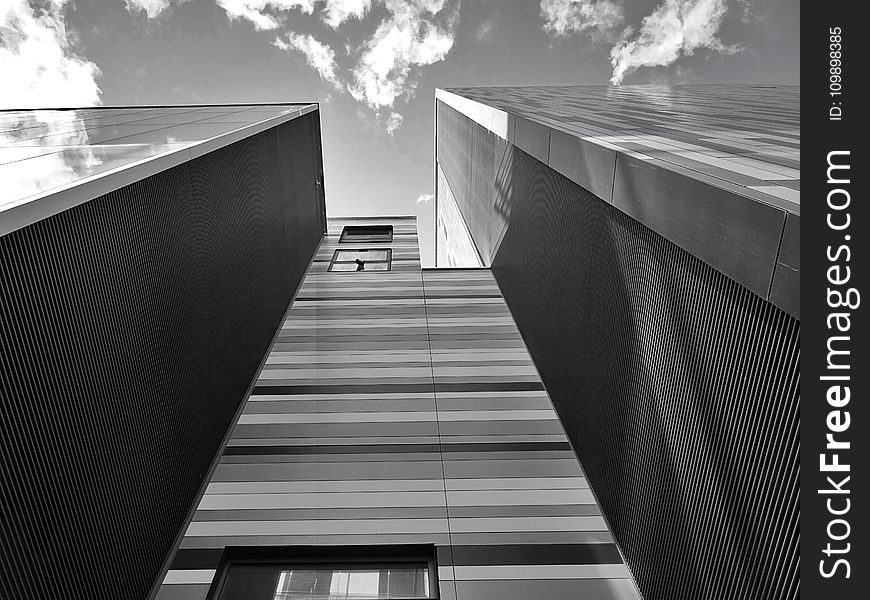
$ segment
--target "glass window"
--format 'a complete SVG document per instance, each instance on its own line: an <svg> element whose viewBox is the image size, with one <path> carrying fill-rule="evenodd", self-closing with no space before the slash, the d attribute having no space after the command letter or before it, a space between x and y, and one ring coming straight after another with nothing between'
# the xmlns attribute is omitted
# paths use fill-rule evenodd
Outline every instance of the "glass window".
<svg viewBox="0 0 870 600"><path fill-rule="evenodd" d="M393 235L393 229L392 225L363 225L359 226L345 226L340 237L340 243L347 243L362 242L366 243L381 242L391 242Z"/></svg>
<svg viewBox="0 0 870 600"><path fill-rule="evenodd" d="M370 249L368 250L338 250L338 255L336 259L343 262L348 262L353 261L358 258L365 260L380 260L384 261L389 259L389 249Z"/></svg>
<svg viewBox="0 0 870 600"><path fill-rule="evenodd" d="M358 265L354 262L349 263L333 263L329 270L332 271L358 271Z"/></svg>
<svg viewBox="0 0 870 600"><path fill-rule="evenodd" d="M385 249L360 249L336 250L328 269L330 271L387 271L391 270L391 259L392 251L389 247Z"/></svg>
<svg viewBox="0 0 870 600"><path fill-rule="evenodd" d="M359 270L376 271L387 271L391 270L391 265L387 262L377 262L365 261L364 268Z"/></svg>
<svg viewBox="0 0 870 600"><path fill-rule="evenodd" d="M343 549L336 549L322 560L313 562L299 558L286 560L267 558L264 563L257 560L256 552L245 550L246 558L232 558L223 562L209 595L210 600L427 600L438 598L436 571L433 554L426 552L415 552L408 555L398 552L392 553L386 547L372 548L375 559L366 559L364 554L352 552L352 562L345 559L333 560ZM259 557L264 558L270 549Z"/></svg>
<svg viewBox="0 0 870 600"><path fill-rule="evenodd" d="M351 568L331 569L297 569L281 571L278 580L273 600L316 600L320 599L339 600L384 599L430 599L429 590L428 569L425 564L418 567L382 567L378 569L355 569Z"/></svg>

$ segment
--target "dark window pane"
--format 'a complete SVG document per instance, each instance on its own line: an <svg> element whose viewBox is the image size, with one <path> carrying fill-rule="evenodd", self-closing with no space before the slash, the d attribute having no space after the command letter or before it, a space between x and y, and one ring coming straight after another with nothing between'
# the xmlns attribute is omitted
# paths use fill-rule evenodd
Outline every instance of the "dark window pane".
<svg viewBox="0 0 870 600"><path fill-rule="evenodd" d="M273 600L280 575L280 569L270 565L230 565L218 600Z"/></svg>
<svg viewBox="0 0 870 600"><path fill-rule="evenodd" d="M374 226L367 225L365 226L345 226L339 241L343 243L350 242L388 242L392 241L393 229L392 225Z"/></svg>

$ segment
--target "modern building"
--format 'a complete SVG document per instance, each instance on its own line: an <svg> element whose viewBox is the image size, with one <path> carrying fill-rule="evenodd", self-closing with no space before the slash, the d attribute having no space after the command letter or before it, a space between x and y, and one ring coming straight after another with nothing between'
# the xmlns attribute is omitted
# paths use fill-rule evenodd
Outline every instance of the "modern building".
<svg viewBox="0 0 870 600"><path fill-rule="evenodd" d="M63 597L89 599L147 598L158 581L228 432L325 231L318 105L278 105L117 108L0 112L0 421L0 597L17 600Z"/></svg>
<svg viewBox="0 0 870 600"><path fill-rule="evenodd" d="M248 598L259 600L326 598L558 599L572 597L638 599L634 584L493 278L488 270L421 270L414 218L333 220L313 260L167 572L158 599ZM385 267L361 271L336 269L339 264L352 264L362 250ZM234 590L255 588L255 577L263 591L235 597ZM352 228L364 228L356 240ZM265 578L263 564L272 564Z"/></svg>
<svg viewBox="0 0 870 600"><path fill-rule="evenodd" d="M800 238L799 88L786 86L690 85L676 86L469 88L436 90L437 266L489 266L644 598L669 600L709 598L798 598L798 581Z"/></svg>
<svg viewBox="0 0 870 600"><path fill-rule="evenodd" d="M797 597L798 173L796 90L767 87L625 88L440 89L437 94L438 263L445 268L421 269L415 219L407 217L326 219L319 111L314 103L0 112L0 557L0 597L179 600L433 599L480 600L787 598Z"/></svg>
<svg viewBox="0 0 870 600"><path fill-rule="evenodd" d="M325 220L317 105L122 108L5 113L2 177L20 184L4 197L0 246L2 301L2 545L0 596L12 598L68 598L250 599L349 598L562 598L569 596L629 600L640 595L489 270L422 270L413 218Z"/></svg>

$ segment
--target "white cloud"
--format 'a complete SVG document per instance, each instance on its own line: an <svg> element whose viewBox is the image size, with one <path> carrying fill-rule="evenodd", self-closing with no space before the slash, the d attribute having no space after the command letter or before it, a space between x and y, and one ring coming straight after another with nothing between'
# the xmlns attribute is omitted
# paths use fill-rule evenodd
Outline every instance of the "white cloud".
<svg viewBox="0 0 870 600"><path fill-rule="evenodd" d="M84 106L100 104L100 90L95 79L100 72L95 64L75 54L70 45L63 17L64 0L53 0L45 4L41 10L35 11L26 0L10 0L0 7L0 81L4 82L3 90L0 94L0 108L23 108L57 106Z"/></svg>
<svg viewBox="0 0 870 600"><path fill-rule="evenodd" d="M223 8L231 19L241 18L250 21L258 31L273 30L282 26L275 14L297 9L303 13L310 15L314 13L317 6L321 9L320 18L331 27L336 28L342 23L351 18L362 19L371 7L372 0L216 0L217 4ZM168 4L169 0L130 0L134 2L157 3Z"/></svg>
<svg viewBox="0 0 870 600"><path fill-rule="evenodd" d="M71 47L63 16L66 0L53 0L44 3L38 11L33 9L27 0L10 0L0 5L0 80L7 83L0 94L0 108L19 108L89 106L100 104L100 90L96 81L99 71L95 64L75 54ZM16 142L26 135L37 139L23 151L30 149L34 157L47 151L34 147L62 144L88 144L88 137L77 111L45 111L37 110L21 114L12 129L0 133L0 146ZM30 160L20 160L4 180L0 202L6 198L20 199L68 181L74 170L62 153L56 152ZM81 166L100 164L88 146L77 149Z"/></svg>
<svg viewBox="0 0 870 600"><path fill-rule="evenodd" d="M756 0L736 0L736 7L741 16L741 19L744 23L749 24L759 23L763 24L771 17L768 11L757 12L762 8L756 5Z"/></svg>
<svg viewBox="0 0 870 600"><path fill-rule="evenodd" d="M342 23L352 17L362 19L371 7L372 0L326 0L322 17L325 23L334 28L337 28Z"/></svg>
<svg viewBox="0 0 870 600"><path fill-rule="evenodd" d="M273 39L273 45L286 51L299 51L305 56L308 64L336 89L349 91L354 99L369 106L391 135L401 124L403 118L392 108L399 97L410 98L415 90L416 82L413 76L417 68L443 60L453 46L458 12L454 0L216 0L231 19L244 19L252 23L255 29L262 31L284 28L286 32ZM363 42L359 51L347 45L344 52L356 63L351 72L350 83L346 84L338 66L334 49L310 35L287 30L287 11L296 10L310 15L315 14L328 26L335 28L352 18L362 19L369 14L373 4L383 5L387 13L372 35ZM133 2L170 2L170 0L129 0Z"/></svg>
<svg viewBox="0 0 870 600"><path fill-rule="evenodd" d="M309 66L315 69L322 79L330 83L337 89L341 90L343 87L338 78L335 57L335 53L330 47L316 39L311 35L303 35L290 32L285 39L276 38L272 44L277 47L289 52L293 50L299 51L304 55Z"/></svg>
<svg viewBox="0 0 870 600"><path fill-rule="evenodd" d="M692 55L697 49L703 48L724 53L738 52L738 47L725 45L716 37L727 10L725 0L665 0L653 12L645 18L636 34L631 28L627 29L623 38L612 49L610 55L613 68L611 83L618 86L626 75L643 66L666 66L675 62L679 57Z"/></svg>
<svg viewBox="0 0 870 600"><path fill-rule="evenodd" d="M392 112L386 119L385 126L387 133L392 136L396 130L400 127L403 121L403 116L396 112Z"/></svg>
<svg viewBox="0 0 870 600"><path fill-rule="evenodd" d="M475 39L479 42L488 42L492 41L495 27L495 23L493 19L485 19L478 27L475 33Z"/></svg>
<svg viewBox="0 0 870 600"><path fill-rule="evenodd" d="M353 72L354 78L350 91L354 98L367 104L378 113L385 108L392 108L397 98L413 94L415 82L410 81L413 67L429 65L444 59L453 46L455 33L455 13L438 15L445 8L446 0L414 0L407 2L388 0L385 4L390 13L364 45L364 50ZM393 113L388 119L395 121Z"/></svg>
<svg viewBox="0 0 870 600"><path fill-rule="evenodd" d="M434 197L432 194L421 194L416 201L417 204L426 203L430 202Z"/></svg>
<svg viewBox="0 0 870 600"><path fill-rule="evenodd" d="M126 0L127 9L131 12L137 12L144 9L149 18L154 18L167 9L170 3L170 0Z"/></svg>
<svg viewBox="0 0 870 600"><path fill-rule="evenodd" d="M559 36L567 36L571 34L586 32L591 34L595 37L605 37L624 22L624 12L621 2L610 0L541 0L540 11L544 21L544 30Z"/></svg>
<svg viewBox="0 0 870 600"><path fill-rule="evenodd" d="M273 30L280 27L280 23L271 12L287 11L297 9L306 14L312 14L314 10L315 0L217 0L217 4L223 8L231 19L244 18L251 22L257 30Z"/></svg>

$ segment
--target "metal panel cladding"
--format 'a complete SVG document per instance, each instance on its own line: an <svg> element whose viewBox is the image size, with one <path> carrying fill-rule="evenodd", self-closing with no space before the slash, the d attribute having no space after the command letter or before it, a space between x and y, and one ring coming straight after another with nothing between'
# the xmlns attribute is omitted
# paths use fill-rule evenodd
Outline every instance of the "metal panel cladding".
<svg viewBox="0 0 870 600"><path fill-rule="evenodd" d="M313 112L0 237L0 598L147 598L173 544L324 231L318 113Z"/></svg>

